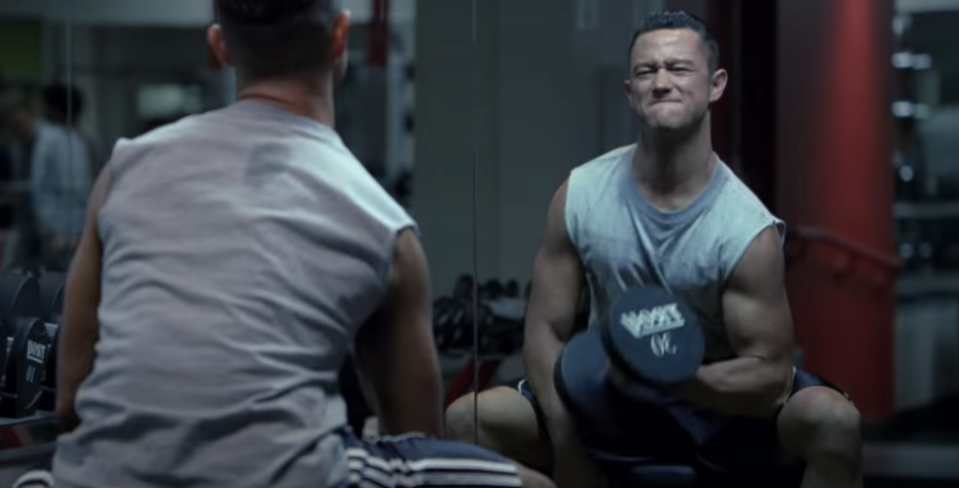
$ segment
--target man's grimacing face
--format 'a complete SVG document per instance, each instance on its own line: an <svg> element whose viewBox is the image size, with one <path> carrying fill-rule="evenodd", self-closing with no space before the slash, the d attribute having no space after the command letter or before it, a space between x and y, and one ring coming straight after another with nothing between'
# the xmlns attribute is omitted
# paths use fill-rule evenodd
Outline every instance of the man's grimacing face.
<svg viewBox="0 0 959 488"><path fill-rule="evenodd" d="M698 33L690 29L664 29L645 33L638 37L632 48L630 58L630 77L625 83L625 91L631 107L647 128L662 131L676 131L700 122L709 110L709 105L721 97L726 84L726 71L719 69L712 73L706 44Z"/></svg>

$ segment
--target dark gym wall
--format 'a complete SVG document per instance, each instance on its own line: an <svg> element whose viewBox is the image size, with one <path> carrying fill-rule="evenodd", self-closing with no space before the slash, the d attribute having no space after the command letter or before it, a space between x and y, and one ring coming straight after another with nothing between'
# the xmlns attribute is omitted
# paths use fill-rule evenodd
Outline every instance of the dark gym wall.
<svg viewBox="0 0 959 488"><path fill-rule="evenodd" d="M793 229L812 225L871 249L889 254L894 250L891 155L893 127L890 113L893 0L782 0L778 2L778 57L777 134L778 212ZM823 374L850 392L864 416L875 417L891 413L893 405L893 333L895 282L887 281L876 288L879 270L866 263L854 270L855 276L842 282L835 281L835 268L844 258L821 248L790 272L788 280L790 300L807 367Z"/></svg>
<svg viewBox="0 0 959 488"><path fill-rule="evenodd" d="M420 0L417 5L416 50L417 67L416 128L416 160L413 170L412 214L420 227L422 242L430 264L434 294L447 294L458 274L472 271L474 252L474 157L476 123L471 102L475 95L476 53L472 37L473 14L471 0Z"/></svg>

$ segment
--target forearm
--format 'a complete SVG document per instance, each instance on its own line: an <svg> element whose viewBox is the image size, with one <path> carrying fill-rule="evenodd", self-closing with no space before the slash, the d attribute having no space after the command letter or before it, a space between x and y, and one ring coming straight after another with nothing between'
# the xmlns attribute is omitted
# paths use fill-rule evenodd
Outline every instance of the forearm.
<svg viewBox="0 0 959 488"><path fill-rule="evenodd" d="M63 432L70 432L80 423L75 408L75 402L78 390L92 370L95 357L95 340L83 340L63 330L60 340L57 364L56 413Z"/></svg>
<svg viewBox="0 0 959 488"><path fill-rule="evenodd" d="M374 408L380 421L381 432L386 435L396 435L412 432L416 432L438 437L443 435L442 383L437 369L424 368L417 372L402 370L402 380L391 381L387 379L387 383L375 393ZM363 390L373 390L366 386Z"/></svg>
<svg viewBox="0 0 959 488"><path fill-rule="evenodd" d="M411 432L419 432L433 436L440 436L443 430L442 385L437 356L434 352L409 355L390 347L391 338L361 332L355 355L357 377L364 396L379 420L381 432L385 435L396 435Z"/></svg>
<svg viewBox="0 0 959 488"><path fill-rule="evenodd" d="M527 333L524 343L523 356L527 382L535 396L546 417L547 427L551 429L558 423L567 423L567 413L556 391L553 379L554 366L565 345L557 336L549 325L545 324L538 325L530 323L527 327Z"/></svg>
<svg viewBox="0 0 959 488"><path fill-rule="evenodd" d="M758 417L767 417L775 414L787 395L792 383L792 365L783 361L775 362L753 357L743 357L702 366L692 381L682 388L682 393L697 405L731 415Z"/></svg>

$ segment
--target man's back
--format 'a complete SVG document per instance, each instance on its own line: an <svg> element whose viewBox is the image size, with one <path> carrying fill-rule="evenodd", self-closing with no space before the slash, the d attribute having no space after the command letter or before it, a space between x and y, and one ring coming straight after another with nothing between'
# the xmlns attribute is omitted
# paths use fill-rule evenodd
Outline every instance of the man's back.
<svg viewBox="0 0 959 488"><path fill-rule="evenodd" d="M104 249L99 342L94 370L80 389L75 403L81 426L60 440L54 471L59 486L335 486L346 482L345 454L340 437L332 434L346 425L345 407L336 387L338 370L360 325L375 311L386 288L396 233L414 223L363 169L330 128L264 105L248 102L189 119L117 146L109 167L110 185L99 215L99 233Z"/></svg>

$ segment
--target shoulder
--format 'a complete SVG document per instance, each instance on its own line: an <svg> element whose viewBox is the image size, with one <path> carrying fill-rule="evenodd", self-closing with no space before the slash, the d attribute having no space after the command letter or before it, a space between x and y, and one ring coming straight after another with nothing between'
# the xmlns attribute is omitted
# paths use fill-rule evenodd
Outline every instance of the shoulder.
<svg viewBox="0 0 959 488"><path fill-rule="evenodd" d="M632 154L635 149L636 145L632 144L614 149L574 168L571 177L577 179L596 177L602 175L607 175L620 166L620 163L627 157Z"/></svg>
<svg viewBox="0 0 959 488"><path fill-rule="evenodd" d="M724 181L717 199L717 209L726 215L736 215L735 221L747 225L773 226L778 232L782 239L785 235L785 223L770 210L738 175L723 163L716 170L722 171Z"/></svg>
<svg viewBox="0 0 959 488"><path fill-rule="evenodd" d="M169 144L182 144L184 137L196 137L197 131L203 120L208 114L190 116L154 129L135 137L126 137L118 139L114 145L110 159L114 167L122 166L124 160L130 159L136 155L144 153L157 148L161 148Z"/></svg>
<svg viewBox="0 0 959 488"><path fill-rule="evenodd" d="M587 205L590 200L601 197L610 190L609 184L618 180L622 172L624 165L628 166L631 156L635 150L635 144L614 149L573 169L567 181L565 191L566 202L570 205L577 206Z"/></svg>
<svg viewBox="0 0 959 488"><path fill-rule="evenodd" d="M69 137L65 128L58 125L43 121L37 123L36 134L36 148L40 151L48 151L58 146L66 146L69 142Z"/></svg>
<svg viewBox="0 0 959 488"><path fill-rule="evenodd" d="M782 261L782 247L785 237L786 226L784 222L770 211L748 186L731 170L724 163L717 170L725 172L725 179L712 209L721 230L718 249L724 279L729 280L742 262L753 260L753 255L757 252L766 253L758 257Z"/></svg>

